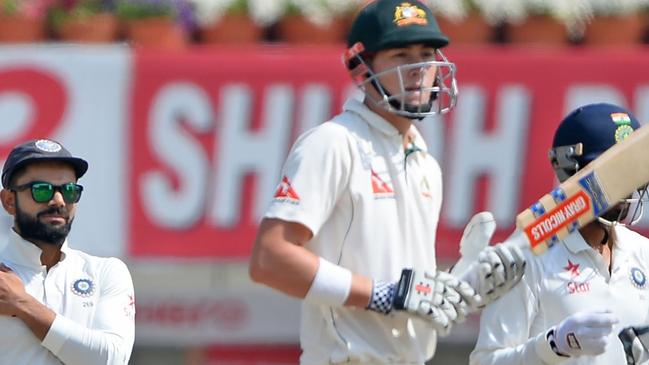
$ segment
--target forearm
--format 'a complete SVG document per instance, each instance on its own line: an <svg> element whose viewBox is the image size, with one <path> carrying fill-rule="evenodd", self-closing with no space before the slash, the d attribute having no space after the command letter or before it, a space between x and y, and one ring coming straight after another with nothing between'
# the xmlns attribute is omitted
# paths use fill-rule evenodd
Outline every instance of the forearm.
<svg viewBox="0 0 649 365"><path fill-rule="evenodd" d="M302 299L307 297L312 287L321 264L320 257L304 247L311 238L311 232L305 227L299 224L272 219L263 220L260 226L260 233L254 246L250 262L250 276L255 281L273 288L291 296ZM348 294L344 304L360 307L366 307L369 302L372 290L372 279L351 272L351 282L347 288ZM330 262L329 266L333 265L338 266L336 262Z"/></svg>
<svg viewBox="0 0 649 365"><path fill-rule="evenodd" d="M111 365L126 364L130 355L133 341L126 340L121 335L107 331L92 330L84 327L54 312L31 296L27 295L25 298L21 298L17 308L16 317L23 321L42 345L55 355L66 365L85 364Z"/></svg>
<svg viewBox="0 0 649 365"><path fill-rule="evenodd" d="M55 319L56 315L53 311L38 301L30 295L26 294L24 297L19 299L16 309L16 317L23 321L27 327L31 330L34 335L39 341L43 340L50 329Z"/></svg>
<svg viewBox="0 0 649 365"><path fill-rule="evenodd" d="M133 336L127 336L114 332L89 329L65 317L57 316L43 341L42 345L55 355L66 365L123 365L128 363L133 345Z"/></svg>
<svg viewBox="0 0 649 365"><path fill-rule="evenodd" d="M320 265L320 258L303 247L292 244L285 244L257 255L251 266L251 277L258 282L297 298L304 299L308 294L313 284ZM353 273L348 296L345 305L360 307L367 307L372 291L372 279Z"/></svg>

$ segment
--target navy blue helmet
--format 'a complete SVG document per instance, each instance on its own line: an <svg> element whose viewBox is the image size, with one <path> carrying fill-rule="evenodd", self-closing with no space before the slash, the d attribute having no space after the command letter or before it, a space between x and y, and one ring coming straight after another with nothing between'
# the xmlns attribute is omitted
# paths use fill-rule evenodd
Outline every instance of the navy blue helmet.
<svg viewBox="0 0 649 365"><path fill-rule="evenodd" d="M609 148L626 137L640 126L639 122L631 112L622 107L606 103L597 103L583 106L576 109L570 113L563 119L555 133L550 154L550 159L559 180L563 181L596 158Z"/></svg>
<svg viewBox="0 0 649 365"><path fill-rule="evenodd" d="M626 109L612 104L604 103L596 103L580 107L570 113L563 119L555 133L553 143L549 155L552 165L558 179L562 182L566 180L599 156L612 146L628 137L635 130L641 127L634 115ZM643 204L648 198L646 185L602 215L599 219L601 223L609 225L615 223L631 225L637 223L642 216Z"/></svg>

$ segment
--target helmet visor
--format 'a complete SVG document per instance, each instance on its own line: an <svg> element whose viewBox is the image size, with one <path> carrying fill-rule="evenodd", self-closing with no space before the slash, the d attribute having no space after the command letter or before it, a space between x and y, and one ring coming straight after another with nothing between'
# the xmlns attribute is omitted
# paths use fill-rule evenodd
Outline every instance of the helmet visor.
<svg viewBox="0 0 649 365"><path fill-rule="evenodd" d="M354 78L357 86L363 90L368 98L376 105L401 116L416 119L421 119L430 115L448 113L455 106L457 95L457 86L455 76L455 65L447 60L440 51L436 50L434 60L400 65L375 74L369 67L363 77ZM390 89L385 85L393 85Z"/></svg>

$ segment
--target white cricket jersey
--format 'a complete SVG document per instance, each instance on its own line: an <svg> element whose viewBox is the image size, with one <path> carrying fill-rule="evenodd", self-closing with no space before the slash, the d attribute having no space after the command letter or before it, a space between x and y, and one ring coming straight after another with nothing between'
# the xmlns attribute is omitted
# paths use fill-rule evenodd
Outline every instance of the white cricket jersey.
<svg viewBox="0 0 649 365"><path fill-rule="evenodd" d="M623 347L617 335L622 328L633 325L647 325L649 321L649 290L646 277L649 273L649 240L625 227L616 226L617 241L613 248L611 274L602 256L589 246L577 231L539 256L535 256L526 249L527 267L522 281L503 297L489 305L481 314L480 332L476 347L471 355L471 364L488 365L533 364L608 365L626 364ZM567 358L556 355L547 344L545 332L570 315L583 310L597 310L610 309L621 321L613 328L605 353L597 357L587 356Z"/></svg>
<svg viewBox="0 0 649 365"><path fill-rule="evenodd" d="M343 113L302 135L292 148L282 171L282 181L265 216L303 224L315 235L305 247L317 255L359 274L387 282L397 282L403 267L411 267L421 270L436 270L435 237L442 197L442 185L439 165L426 151L426 145L414 126L410 128L415 137L412 147L405 151L402 137L394 127L357 100L350 99L345 104ZM343 362L409 364L421 364L433 355L436 343L436 335L429 325L418 319L411 319L403 312L393 312L389 315L348 307L330 307L303 302L300 334L302 350L301 364L326 364Z"/></svg>
<svg viewBox="0 0 649 365"><path fill-rule="evenodd" d="M41 365L58 364L79 365L98 364L107 365L128 364L134 341L134 291L130 274L125 264L117 258L98 258L68 247L67 241L62 245L62 260L48 271L40 262L41 250L33 244L23 239L11 229L9 242L0 254L0 261L13 270L23 281L27 292L56 313L56 317L44 340L40 342L21 319L0 315L0 364L23 365Z"/></svg>

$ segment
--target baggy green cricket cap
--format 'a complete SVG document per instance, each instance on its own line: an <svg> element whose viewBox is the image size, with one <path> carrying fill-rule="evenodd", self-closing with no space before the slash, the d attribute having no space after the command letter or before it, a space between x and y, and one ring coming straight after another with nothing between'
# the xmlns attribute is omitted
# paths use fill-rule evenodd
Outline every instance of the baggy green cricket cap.
<svg viewBox="0 0 649 365"><path fill-rule="evenodd" d="M441 30L431 10L421 2L417 0L404 1L400 0L376 0L364 7L356 16L349 32L347 43L349 48L360 42L366 52L372 52L414 44L425 44L437 48L441 48L449 44L449 39Z"/></svg>

